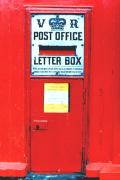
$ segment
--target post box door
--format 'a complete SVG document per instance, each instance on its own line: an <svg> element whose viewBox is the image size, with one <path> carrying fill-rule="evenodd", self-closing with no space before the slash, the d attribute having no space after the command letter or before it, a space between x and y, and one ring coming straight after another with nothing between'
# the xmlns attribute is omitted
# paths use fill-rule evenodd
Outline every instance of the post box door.
<svg viewBox="0 0 120 180"><path fill-rule="evenodd" d="M86 71L83 65L87 63L87 55L84 49L84 27L85 18L88 19L86 15L87 10L82 10L76 9L76 11L69 8L62 13L62 9L52 8L36 9L30 9L28 14L29 18L28 24L31 28L30 32L31 40L31 44L30 85L30 102L31 136L31 172L48 173L64 173L81 172L83 160L82 154L83 138L84 131L83 126L84 121L83 116L84 103L83 102L83 93L86 86L84 76ZM86 62L84 63L84 55L86 58ZM86 42L86 50L88 48Z"/></svg>
<svg viewBox="0 0 120 180"><path fill-rule="evenodd" d="M82 142L82 109L83 111L82 103L83 83L83 79L33 79L31 81L31 128L32 126L31 135L31 170L35 172L80 172L81 168ZM64 102L59 102L61 97L61 100ZM45 100L46 97L49 100Z"/></svg>

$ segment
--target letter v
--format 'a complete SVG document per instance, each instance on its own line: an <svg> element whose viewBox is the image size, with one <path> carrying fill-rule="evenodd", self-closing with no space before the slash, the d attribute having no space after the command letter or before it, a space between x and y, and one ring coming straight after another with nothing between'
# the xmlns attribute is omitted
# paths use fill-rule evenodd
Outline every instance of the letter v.
<svg viewBox="0 0 120 180"><path fill-rule="evenodd" d="M41 19L37 19L38 24L40 28L43 27L45 20L45 18L44 20L43 18L41 23Z"/></svg>

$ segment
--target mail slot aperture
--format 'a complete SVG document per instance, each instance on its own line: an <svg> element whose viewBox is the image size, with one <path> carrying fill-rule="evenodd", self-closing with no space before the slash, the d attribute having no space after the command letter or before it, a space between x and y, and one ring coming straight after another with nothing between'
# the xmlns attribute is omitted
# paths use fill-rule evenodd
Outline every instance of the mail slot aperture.
<svg viewBox="0 0 120 180"><path fill-rule="evenodd" d="M45 55L50 56L48 55L53 56L66 56L64 55L69 56L75 56L76 50L76 46L39 46L39 55Z"/></svg>

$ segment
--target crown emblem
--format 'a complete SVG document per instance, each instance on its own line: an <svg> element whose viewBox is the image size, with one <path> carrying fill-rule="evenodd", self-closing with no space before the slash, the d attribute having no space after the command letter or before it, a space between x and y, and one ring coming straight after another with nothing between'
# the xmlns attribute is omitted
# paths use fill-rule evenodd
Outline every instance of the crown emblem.
<svg viewBox="0 0 120 180"><path fill-rule="evenodd" d="M49 25L51 26L51 30L63 30L65 25L66 25L66 20L63 18L59 18L59 15L56 15L56 18L53 18L49 19Z"/></svg>

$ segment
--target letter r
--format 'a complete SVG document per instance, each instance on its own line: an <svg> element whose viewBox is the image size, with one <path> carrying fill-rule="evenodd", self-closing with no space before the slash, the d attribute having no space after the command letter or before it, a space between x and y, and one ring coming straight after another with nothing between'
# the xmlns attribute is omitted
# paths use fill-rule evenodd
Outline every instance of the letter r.
<svg viewBox="0 0 120 180"><path fill-rule="evenodd" d="M70 28L75 28L73 27L78 28L78 21L75 19L70 19L71 23L70 21Z"/></svg>

